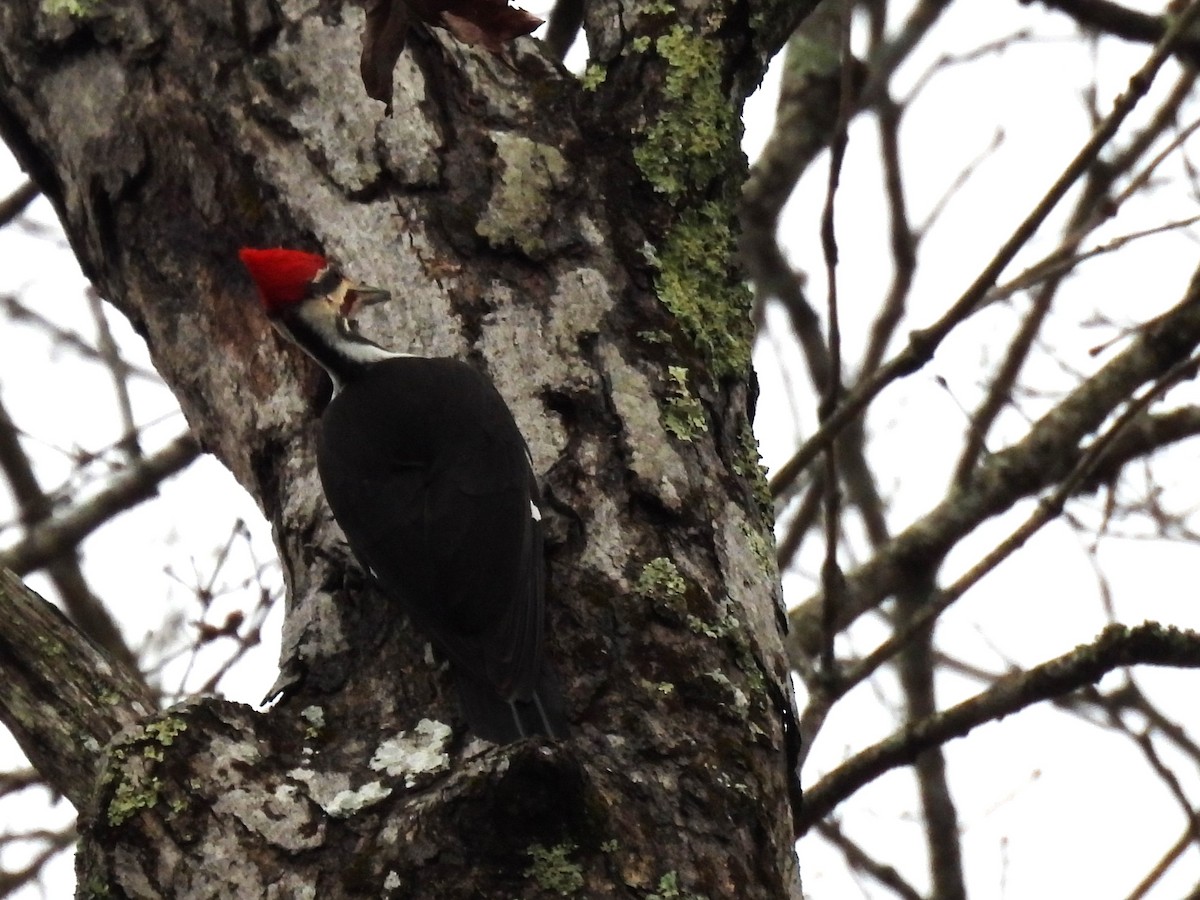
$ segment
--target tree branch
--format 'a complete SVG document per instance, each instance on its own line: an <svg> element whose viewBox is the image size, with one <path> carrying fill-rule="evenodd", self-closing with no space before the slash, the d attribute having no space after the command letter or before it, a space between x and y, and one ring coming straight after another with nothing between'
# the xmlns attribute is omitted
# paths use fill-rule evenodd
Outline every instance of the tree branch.
<svg viewBox="0 0 1200 900"><path fill-rule="evenodd" d="M966 485L956 486L941 503L890 541L870 560L847 575L839 612L839 627L845 626L910 580L912 571L932 559L938 559L981 522L1009 508L1016 501L1049 486L1068 474L1086 451L1080 443L1142 385L1161 376L1190 354L1200 340L1200 272L1196 274L1184 299L1175 308L1146 327L1129 348L1069 394L1056 408L1034 424L1024 439L989 458L988 464L977 470ZM799 604L790 615L789 651L793 657L818 653L821 645L820 594Z"/></svg>
<svg viewBox="0 0 1200 900"><path fill-rule="evenodd" d="M821 835L842 852L848 864L854 869L865 873L884 886L888 887L898 896L907 900L922 900L922 895L902 878L892 866L883 864L873 858L856 843L846 836L836 822L826 820L817 823L817 828Z"/></svg>
<svg viewBox="0 0 1200 900"><path fill-rule="evenodd" d="M162 449L117 474L103 490L64 513L57 515L30 529L25 538L9 549L0 553L0 565L24 574L41 567L77 544L115 515L153 496L160 481L183 469L200 454L200 447L194 436L188 433L177 438Z"/></svg>
<svg viewBox="0 0 1200 900"><path fill-rule="evenodd" d="M1147 664L1200 669L1200 634L1149 622L1132 628L1120 625L1107 626L1093 643L1086 644L1030 670L1001 678L992 688L937 715L914 724L854 756L805 791L805 803L800 815L802 832L825 817L842 800L887 771L912 762L924 750L962 736L986 722L998 720L1034 704L1095 683L1108 672L1124 666Z"/></svg>
<svg viewBox="0 0 1200 900"><path fill-rule="evenodd" d="M1081 26L1130 41L1145 43L1154 43L1161 39L1171 21L1172 16L1160 16L1143 13L1106 0L1039 0L1043 6L1063 12L1075 20ZM1200 64L1200 35L1189 33L1182 35L1173 52L1180 58L1194 65Z"/></svg>
<svg viewBox="0 0 1200 900"><path fill-rule="evenodd" d="M1047 261L1047 268L1035 267L1045 279L1036 290L1032 306L1009 344L1003 360L996 370L984 400L972 415L966 441L955 470L954 481L960 482L967 478L985 449L987 436L995 420L1007 403L1011 402L1011 393L1062 282L1084 258L1078 251L1085 237L1116 214L1120 204L1112 197L1112 189L1117 180L1124 177L1177 117L1180 106L1189 95L1196 78L1195 71L1183 72L1165 102L1160 105L1148 125L1137 133L1126 148L1105 164L1093 167L1089 172L1071 215L1063 241ZM1111 243L1121 247L1124 242L1119 240Z"/></svg>
<svg viewBox="0 0 1200 900"><path fill-rule="evenodd" d="M75 544L61 545L59 552L46 559L44 565L64 607L75 623L112 656L131 668L136 669L135 658L110 613L92 591L82 571ZM20 519L27 529L34 529L49 521L53 513L53 503L38 481L31 462L18 438L18 430L0 399L0 468L9 482L20 511ZM0 566L4 557L0 552Z"/></svg>
<svg viewBox="0 0 1200 900"><path fill-rule="evenodd" d="M0 306L12 321L26 323L41 330L54 342L68 347L85 359L104 363L104 357L98 349L92 345L78 333L62 327L47 318L37 311L21 303L16 296L0 295ZM161 377L152 369L132 364L122 359L122 372L124 376L138 378L159 385L163 384Z"/></svg>
<svg viewBox="0 0 1200 900"><path fill-rule="evenodd" d="M1115 102L1114 107L1026 219L1021 223L975 280L941 318L928 328L913 332L906 348L848 394L837 410L770 479L772 495L778 495L853 420L859 417L874 398L891 382L920 370L932 357L935 350L951 331L973 314L999 276L1075 182L1092 164L1148 90L1155 76L1180 38L1200 15L1200 3L1194 1L1172 24L1145 64L1131 77L1128 88Z"/></svg>
<svg viewBox="0 0 1200 900"><path fill-rule="evenodd" d="M583 22L584 5L583 0L557 0L549 15L548 25L544 40L545 44L555 59L562 61L565 57L578 36Z"/></svg>
<svg viewBox="0 0 1200 900"><path fill-rule="evenodd" d="M90 311L96 326L96 347L111 377L124 435L118 445L122 451L131 458L139 458L142 454L128 386L128 368L112 334L102 300L94 288L89 288L86 293Z"/></svg>
<svg viewBox="0 0 1200 900"><path fill-rule="evenodd" d="M53 606L27 588L14 573L0 566L0 668L5 674L5 689L0 692L0 719L10 730L25 754L50 786L80 808L92 794L101 747L121 728L132 725L156 708L152 693L133 672L107 658Z"/></svg>
<svg viewBox="0 0 1200 900"><path fill-rule="evenodd" d="M819 392L829 393L834 368L829 347L823 339L819 318L804 293L802 279L789 265L777 238L779 217L798 179L844 124L837 111L844 110L847 117L857 110L841 96L848 87L854 94L863 75L862 65L849 54L841 54L841 21L845 3L824 3L800 27L787 47L781 92L773 131L743 188L738 211L743 233L738 248L756 292L755 319L761 323L766 303L776 299L787 313L794 334L803 352L810 377ZM864 454L865 436L859 422L848 428L837 443L837 466L851 502L859 509L873 541L881 543L888 537L882 502ZM797 548L811 522L807 516L798 516L779 546ZM780 550L780 567L786 568L792 553Z"/></svg>
<svg viewBox="0 0 1200 900"><path fill-rule="evenodd" d="M0 227L7 225L18 217L39 195L40 191L32 180L25 182L17 188L8 196L0 200Z"/></svg>

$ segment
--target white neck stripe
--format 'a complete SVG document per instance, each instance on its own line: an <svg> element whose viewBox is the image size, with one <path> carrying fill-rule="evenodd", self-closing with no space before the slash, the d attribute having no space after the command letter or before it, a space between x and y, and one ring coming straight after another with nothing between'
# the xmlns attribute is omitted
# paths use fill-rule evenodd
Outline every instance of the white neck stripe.
<svg viewBox="0 0 1200 900"><path fill-rule="evenodd" d="M340 320L315 304L301 304L290 320L284 317L273 322L285 336L303 350L327 371L333 382L335 396L345 385L346 379L353 370L389 359L408 357L413 355L388 350L347 329Z"/></svg>

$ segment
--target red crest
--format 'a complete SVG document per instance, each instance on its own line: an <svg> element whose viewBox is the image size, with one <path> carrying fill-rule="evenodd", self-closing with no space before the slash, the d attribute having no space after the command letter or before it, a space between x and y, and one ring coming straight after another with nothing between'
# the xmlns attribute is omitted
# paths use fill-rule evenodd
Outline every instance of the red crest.
<svg viewBox="0 0 1200 900"><path fill-rule="evenodd" d="M258 288L264 308L268 314L277 313L303 299L317 274L329 264L321 255L282 248L261 249L243 248L239 252L239 257L250 273Z"/></svg>

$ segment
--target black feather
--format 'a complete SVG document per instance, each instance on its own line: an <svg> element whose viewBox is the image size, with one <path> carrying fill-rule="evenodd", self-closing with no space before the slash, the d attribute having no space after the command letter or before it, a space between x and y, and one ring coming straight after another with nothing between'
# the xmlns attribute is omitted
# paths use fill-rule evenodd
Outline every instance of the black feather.
<svg viewBox="0 0 1200 900"><path fill-rule="evenodd" d="M535 733L565 738L566 726L559 695L543 670L544 571L541 526L530 513L539 498L526 446L507 406L492 384L467 364L452 359L401 357L366 364L348 377L323 414L317 464L327 500L357 557L451 662L467 722L479 736L502 743Z"/></svg>

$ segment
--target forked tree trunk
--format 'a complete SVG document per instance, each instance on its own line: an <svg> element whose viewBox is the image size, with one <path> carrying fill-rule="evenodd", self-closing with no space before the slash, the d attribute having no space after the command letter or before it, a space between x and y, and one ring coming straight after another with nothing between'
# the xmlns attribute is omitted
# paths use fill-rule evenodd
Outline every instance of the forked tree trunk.
<svg viewBox="0 0 1200 900"><path fill-rule="evenodd" d="M279 703L266 713L206 698L146 719L101 751L110 734L78 735L79 753L93 755L100 787L62 777L56 786L84 805L79 873L83 896L472 897L559 896L780 898L799 894L792 842L790 705L770 529L750 424L748 299L734 261L733 201L742 177L737 109L770 53L799 11L712 3L682 11L657 2L641 10L596 3L586 13L595 64L582 82L549 61L538 42L522 38L497 57L436 32L414 31L396 72L394 116L365 96L357 74L363 16L358 7L261 0L7 0L0 8L0 132L56 206L87 275L137 326L203 445L230 468L272 521L289 589ZM304 247L335 257L354 278L390 288L397 299L361 322L364 331L396 350L467 358L492 376L526 434L548 501L550 651L575 729L569 741L483 749L465 740L444 669L429 661L423 637L365 584L325 506L314 469L313 430L329 388L317 370L269 330L235 254L240 245Z"/></svg>

